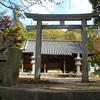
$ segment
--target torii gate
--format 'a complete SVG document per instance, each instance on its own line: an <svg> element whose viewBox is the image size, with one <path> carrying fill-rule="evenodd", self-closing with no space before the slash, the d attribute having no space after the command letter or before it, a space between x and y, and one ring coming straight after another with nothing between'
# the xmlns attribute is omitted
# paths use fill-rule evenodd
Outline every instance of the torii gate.
<svg viewBox="0 0 100 100"><path fill-rule="evenodd" d="M85 82L89 81L88 76L88 50L87 35L87 29L97 29L98 27L94 25L87 25L87 20L90 20L95 17L97 17L100 15L97 13L81 14L39 14L25 13L25 14L27 18L31 18L35 21L37 21L37 26L29 25L31 26L26 26L26 29L31 30L37 29L36 30L36 52L35 57L36 55L35 64L35 80L39 80L40 78L41 58L41 43L42 41L41 42L42 38L41 40L42 29L82 29L82 81ZM42 25L42 21L60 21L60 25ZM82 25L64 25L64 21L81 21L82 23Z"/></svg>

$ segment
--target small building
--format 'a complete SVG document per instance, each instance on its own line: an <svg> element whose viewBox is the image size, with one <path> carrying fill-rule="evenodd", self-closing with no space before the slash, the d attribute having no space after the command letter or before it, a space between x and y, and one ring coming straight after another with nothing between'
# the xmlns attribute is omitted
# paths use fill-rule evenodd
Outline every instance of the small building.
<svg viewBox="0 0 100 100"><path fill-rule="evenodd" d="M44 68L45 69L47 73L50 70L60 70L62 72L67 72L71 71L76 72L77 68L76 70L75 59L76 58L78 53L82 54L82 42L80 41L63 40L42 40L41 55L41 72L44 72ZM34 40L28 39L30 40L25 40L22 47L23 51L23 65L24 69L28 70L32 70L32 66L30 62L31 62L31 58L30 58L33 54L33 52L35 52L36 41ZM89 55L91 55L94 53L89 52Z"/></svg>

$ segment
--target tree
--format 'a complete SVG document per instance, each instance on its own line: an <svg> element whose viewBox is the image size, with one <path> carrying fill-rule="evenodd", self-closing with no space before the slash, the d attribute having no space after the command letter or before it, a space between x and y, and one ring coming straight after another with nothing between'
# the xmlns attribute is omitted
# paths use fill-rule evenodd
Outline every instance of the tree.
<svg viewBox="0 0 100 100"><path fill-rule="evenodd" d="M99 13L100 13L100 0L89 0L92 5L94 11L92 12ZM95 19L95 23L98 24L100 24L100 16L97 16L99 17Z"/></svg>
<svg viewBox="0 0 100 100"><path fill-rule="evenodd" d="M100 13L100 0L89 0L93 7L94 12L96 12Z"/></svg>
<svg viewBox="0 0 100 100"><path fill-rule="evenodd" d="M96 46L95 44L95 48L99 53L100 51L100 40L99 42ZM99 38L100 38L100 37L99 36Z"/></svg>
<svg viewBox="0 0 100 100"><path fill-rule="evenodd" d="M46 29L42 31L42 38L44 39L48 39L51 40L49 39L59 40L63 40L63 37L65 33L60 29L52 29L46 30Z"/></svg>
<svg viewBox="0 0 100 100"><path fill-rule="evenodd" d="M29 8L37 4L41 6L46 8L47 9L45 6L44 4L43 6L43 2L53 3L57 5L59 5L64 2L60 1L62 2L58 2L58 0L15 0L17 1L11 0L1 0L0 3L1 5L7 8L14 10L15 9L18 11L26 11L26 10L30 11ZM15 8L17 7L18 9ZM19 10L19 8L20 8L20 9Z"/></svg>
<svg viewBox="0 0 100 100"><path fill-rule="evenodd" d="M81 40L81 36L78 32L68 31L67 31L64 36L64 40Z"/></svg>
<svg viewBox="0 0 100 100"><path fill-rule="evenodd" d="M10 25L11 27L11 22L10 18L12 18L8 15L4 15L6 14L6 11L2 12L0 14L0 30L3 31L4 31L6 27L7 29Z"/></svg>
<svg viewBox="0 0 100 100"><path fill-rule="evenodd" d="M89 57L89 62L93 63L91 64L98 63L100 66L100 52L98 47L100 46L99 43L100 45L100 34L98 30L94 29L90 30L90 28L87 33L88 33L88 48L90 51L94 51L94 55Z"/></svg>
<svg viewBox="0 0 100 100"><path fill-rule="evenodd" d="M23 14L17 11L17 9L20 9L17 7L16 6L14 10L13 8L13 17L12 18L15 24L17 20L18 22L20 17L21 18L23 18L21 19L25 18Z"/></svg>
<svg viewBox="0 0 100 100"><path fill-rule="evenodd" d="M25 30L24 29L23 34L24 39L36 39L36 34L35 30Z"/></svg>
<svg viewBox="0 0 100 100"><path fill-rule="evenodd" d="M39 5L43 7L49 11L49 12L51 11L47 8L46 7L44 4L44 2L53 3L57 5L59 5L64 2L60 2L57 0L15 0L17 1L13 0L1 0L0 2L0 6L3 7L5 7L12 11L13 15L13 19L15 20L20 17L20 18L24 18L24 16L22 14L23 10L25 12L26 11L30 12L30 8L35 5Z"/></svg>
<svg viewBox="0 0 100 100"><path fill-rule="evenodd" d="M17 46L18 47L22 44L20 44L24 38L23 37L23 30L25 30L24 26L22 25L23 24L18 21L17 20L15 24L13 21L15 21L10 19L11 17L7 15L6 16L6 12L1 12L0 15L0 37L4 37L2 38L5 39L7 35L8 36L14 37L14 42L13 46Z"/></svg>
<svg viewBox="0 0 100 100"><path fill-rule="evenodd" d="M12 24L11 23L10 16L6 15L6 11L2 12L0 14L0 37L3 37L4 38L7 34L5 30L7 28L11 26Z"/></svg>
<svg viewBox="0 0 100 100"><path fill-rule="evenodd" d="M81 35L82 31L81 29L68 29L68 31L76 32Z"/></svg>
<svg viewBox="0 0 100 100"><path fill-rule="evenodd" d="M60 40L81 40L81 35L77 32L67 31L65 32L60 29L50 29L48 30L43 30L42 33L42 38L44 39L48 39L51 40L49 39Z"/></svg>
<svg viewBox="0 0 100 100"><path fill-rule="evenodd" d="M13 46L20 47L24 39L23 33L25 29L23 25L21 25L23 24L17 21L16 23L9 27L5 29L6 34L7 32L7 36L9 36L14 37L14 41Z"/></svg>

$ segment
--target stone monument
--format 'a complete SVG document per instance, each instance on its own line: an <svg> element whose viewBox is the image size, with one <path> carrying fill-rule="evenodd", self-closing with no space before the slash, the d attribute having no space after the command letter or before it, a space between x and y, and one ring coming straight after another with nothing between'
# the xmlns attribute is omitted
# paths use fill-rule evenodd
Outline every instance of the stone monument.
<svg viewBox="0 0 100 100"><path fill-rule="evenodd" d="M7 48L13 44L14 38L9 36L4 37L3 35L0 39L0 81L4 80L3 79L3 75L5 68L6 58L6 54L5 56L4 52Z"/></svg>
<svg viewBox="0 0 100 100"><path fill-rule="evenodd" d="M19 79L19 69L21 62L22 51L20 49L13 47L15 48L9 48L7 52L6 64L5 65L5 70L3 78L3 83L2 81L3 85L3 86L7 86L16 85L18 83Z"/></svg>
<svg viewBox="0 0 100 100"><path fill-rule="evenodd" d="M2 81L2 85L4 86L8 86L15 85L18 83L19 75L19 69L21 61L22 51L20 49L13 47L14 48L9 48L13 43L14 42L14 38L9 36L4 37L4 36L0 38L0 81ZM5 51L6 49L6 53Z"/></svg>
<svg viewBox="0 0 100 100"><path fill-rule="evenodd" d="M78 53L76 58L75 59L76 63L74 64L77 66L77 70L76 74L79 75L83 74L80 72L81 60L83 59L81 58L79 53Z"/></svg>
<svg viewBox="0 0 100 100"><path fill-rule="evenodd" d="M31 56L31 62L30 62L32 65L32 69L31 74L35 74L35 53L34 51L33 56Z"/></svg>

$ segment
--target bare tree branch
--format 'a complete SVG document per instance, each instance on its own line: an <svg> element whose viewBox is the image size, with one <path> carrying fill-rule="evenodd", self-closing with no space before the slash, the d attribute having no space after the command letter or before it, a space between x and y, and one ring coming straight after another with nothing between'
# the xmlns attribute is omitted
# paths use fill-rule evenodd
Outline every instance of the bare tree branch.
<svg viewBox="0 0 100 100"><path fill-rule="evenodd" d="M15 9L18 11L23 11L27 10L30 11L29 8L37 4L43 7L47 10L52 13L46 6L42 4L44 2L41 0L18 0L20 1L15 3L15 1L7 0L2 0L1 2L0 0L0 4L7 8L12 9L12 10L16 8L17 7L21 8L19 9ZM58 2L56 4L55 0L43 0L46 2L53 3L59 6L60 7L61 7L60 4L62 3ZM26 3L25 4L25 2L26 2ZM63 8L63 7L62 6L62 8Z"/></svg>
<svg viewBox="0 0 100 100"><path fill-rule="evenodd" d="M11 7L4 4L5 3L0 2L0 4L6 7L6 8L10 8L11 10Z"/></svg>

